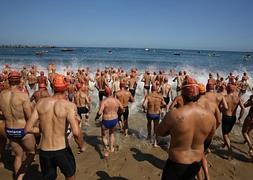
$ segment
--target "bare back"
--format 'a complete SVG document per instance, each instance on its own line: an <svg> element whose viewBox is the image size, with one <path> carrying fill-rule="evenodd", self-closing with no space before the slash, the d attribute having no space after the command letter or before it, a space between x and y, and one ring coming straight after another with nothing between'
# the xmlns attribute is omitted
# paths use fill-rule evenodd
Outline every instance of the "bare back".
<svg viewBox="0 0 253 180"><path fill-rule="evenodd" d="M69 124L68 119L76 115L76 108L75 104L63 99L57 99L52 97L48 97L48 98L41 99L35 107L38 113L41 132L42 133L41 142L41 149L46 151L50 151L63 149L67 147L66 134L67 128Z"/></svg>
<svg viewBox="0 0 253 180"><path fill-rule="evenodd" d="M125 90L122 90L117 93L116 94L117 99L120 101L123 106L123 107L127 107L129 102L133 102L134 99L133 98L130 92Z"/></svg>
<svg viewBox="0 0 253 180"><path fill-rule="evenodd" d="M161 106L163 106L167 103L165 103L163 98L160 94L152 92L152 93L147 96L144 102L144 104L148 104L145 106L147 106L147 110L148 114L160 114L161 110Z"/></svg>
<svg viewBox="0 0 253 180"><path fill-rule="evenodd" d="M229 94L225 96L226 101L228 105L228 109L225 109L221 112L225 115L230 116L234 116L236 115L236 111L239 105L240 101L240 97L237 95L233 93L231 94Z"/></svg>
<svg viewBox="0 0 253 180"><path fill-rule="evenodd" d="M13 89L11 90L5 90L1 92L0 97L0 102L1 109L3 114L6 119L6 127L11 128L24 128L26 123L26 121L29 117L31 113L31 105L30 100L28 94L17 89Z"/></svg>
<svg viewBox="0 0 253 180"><path fill-rule="evenodd" d="M115 99L117 98L112 97L108 97L102 101L101 104L99 112L99 114L103 114L103 120L112 120L118 118L118 110L123 110L123 107L119 100Z"/></svg>
<svg viewBox="0 0 253 180"><path fill-rule="evenodd" d="M176 109L166 114L166 115L162 122L159 126L157 130L158 135L164 136L169 134L171 135L171 139L169 151L169 158L173 161L180 163L186 164L190 164L193 162L199 161L202 159L204 150L204 142L207 138L212 137L215 131L216 127L215 118L212 113L211 113L195 103L191 103L180 108L181 109Z"/></svg>

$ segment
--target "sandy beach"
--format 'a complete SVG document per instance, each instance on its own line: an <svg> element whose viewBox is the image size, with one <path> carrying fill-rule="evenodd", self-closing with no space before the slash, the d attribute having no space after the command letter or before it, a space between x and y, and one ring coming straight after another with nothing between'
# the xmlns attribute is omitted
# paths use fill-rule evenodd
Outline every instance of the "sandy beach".
<svg viewBox="0 0 253 180"><path fill-rule="evenodd" d="M132 180L158 180L161 178L162 170L168 157L166 150L168 138L161 139L161 147L155 148L147 141L145 140L146 124L145 114L140 112L130 116L129 120L130 128L130 135L125 137L117 131L116 135L117 145L119 146L119 150L109 155L109 158L105 160L102 155L102 147L100 135L100 128L96 126L94 121L95 113L91 114L89 127L84 127L85 141L87 144L87 150L81 154L77 154L77 147L73 140L71 146L76 159L77 169L76 180L86 179L93 180L99 179L104 180L110 179L125 180L127 179ZM226 160L227 150L221 147L222 141L220 127L218 130L211 146L211 153L208 154L209 169L211 179L220 180L228 179L241 180L251 180L253 164L249 159L247 154L248 148L246 144L243 144L243 138L240 133L241 126L236 125L232 131L231 138L232 146L234 150L234 160ZM38 180L42 179L39 166L39 157L37 156L35 161L27 174L25 179L34 179ZM12 179L12 174L11 167L13 158L7 158L4 169L2 166L0 169L1 179ZM57 179L65 179L59 170Z"/></svg>

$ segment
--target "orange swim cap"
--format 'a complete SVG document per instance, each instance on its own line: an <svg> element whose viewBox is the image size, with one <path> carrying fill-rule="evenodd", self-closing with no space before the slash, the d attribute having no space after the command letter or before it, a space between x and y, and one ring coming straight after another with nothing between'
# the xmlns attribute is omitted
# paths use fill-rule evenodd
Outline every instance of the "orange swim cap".
<svg viewBox="0 0 253 180"><path fill-rule="evenodd" d="M77 89L79 90L82 86L82 84L81 83L77 83L76 86Z"/></svg>
<svg viewBox="0 0 253 180"><path fill-rule="evenodd" d="M188 76L184 81L182 85L182 95L187 96L195 96L199 95L199 84L198 86L197 81L192 78Z"/></svg>
<svg viewBox="0 0 253 180"><path fill-rule="evenodd" d="M21 78L21 74L17 71L11 71L8 75L8 80L10 84L17 83L18 84L19 83Z"/></svg>
<svg viewBox="0 0 253 180"><path fill-rule="evenodd" d="M53 87L54 91L59 92L65 92L63 91L67 90L68 84L66 81L64 76L59 74L58 74L54 77L53 82Z"/></svg>
<svg viewBox="0 0 253 180"><path fill-rule="evenodd" d="M204 94L206 92L205 85L201 83L197 84L199 85L199 92L200 94Z"/></svg>
<svg viewBox="0 0 253 180"><path fill-rule="evenodd" d="M109 87L105 87L105 93L106 97L107 97L111 96L112 92L112 91Z"/></svg>

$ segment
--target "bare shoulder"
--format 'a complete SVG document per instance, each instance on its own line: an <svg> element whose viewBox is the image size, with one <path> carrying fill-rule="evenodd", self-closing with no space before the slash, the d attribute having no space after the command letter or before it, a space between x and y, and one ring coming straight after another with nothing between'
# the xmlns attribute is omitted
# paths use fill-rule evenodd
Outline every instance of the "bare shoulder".
<svg viewBox="0 0 253 180"><path fill-rule="evenodd" d="M2 98L11 93L11 91L6 89L2 91L1 90L0 97L1 98Z"/></svg>

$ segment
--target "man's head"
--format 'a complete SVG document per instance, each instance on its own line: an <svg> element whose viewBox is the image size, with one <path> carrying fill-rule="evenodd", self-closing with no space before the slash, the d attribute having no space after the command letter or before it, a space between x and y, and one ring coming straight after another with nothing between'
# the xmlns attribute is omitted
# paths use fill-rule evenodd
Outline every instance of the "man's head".
<svg viewBox="0 0 253 180"><path fill-rule="evenodd" d="M40 74L40 76L44 76L44 71L41 71Z"/></svg>
<svg viewBox="0 0 253 180"><path fill-rule="evenodd" d="M77 90L81 89L82 85L81 83L77 83L76 86Z"/></svg>
<svg viewBox="0 0 253 180"><path fill-rule="evenodd" d="M54 77L53 82L53 88L56 93L62 93L66 91L68 87L68 83L66 81L64 76L59 74L58 74Z"/></svg>
<svg viewBox="0 0 253 180"><path fill-rule="evenodd" d="M21 74L17 71L11 71L8 76L8 80L10 85L19 85L21 80Z"/></svg>
<svg viewBox="0 0 253 180"><path fill-rule="evenodd" d="M153 92L156 92L157 91L157 87L156 84L153 84L151 88L152 93Z"/></svg>
<svg viewBox="0 0 253 180"><path fill-rule="evenodd" d="M168 78L166 76L164 79L164 83L167 83L168 82Z"/></svg>
<svg viewBox="0 0 253 180"><path fill-rule="evenodd" d="M108 97L112 95L112 90L108 87L105 88L105 93L106 97Z"/></svg>
<svg viewBox="0 0 253 180"><path fill-rule="evenodd" d="M235 92L236 88L236 86L234 84L230 83L227 85L227 93L230 94L234 92Z"/></svg>
<svg viewBox="0 0 253 180"><path fill-rule="evenodd" d="M182 86L182 96L184 100L186 103L190 102L194 102L198 100L199 96L199 86L196 81L192 78L191 77L187 77L183 83Z"/></svg>

